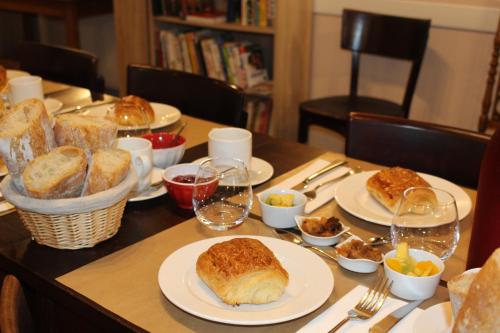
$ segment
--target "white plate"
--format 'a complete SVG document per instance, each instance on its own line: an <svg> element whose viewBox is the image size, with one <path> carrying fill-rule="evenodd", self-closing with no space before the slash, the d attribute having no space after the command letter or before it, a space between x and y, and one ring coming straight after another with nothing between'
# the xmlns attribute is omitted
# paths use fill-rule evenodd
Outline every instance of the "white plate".
<svg viewBox="0 0 500 333"><path fill-rule="evenodd" d="M237 306L231 306L224 303L213 293L197 275L196 270L196 263L198 256L214 244L234 238L235 236L226 236L207 239L192 243L179 249L166 258L160 267L158 277L160 287L164 295L175 305L185 311L199 317L218 322L240 325L262 325L288 321L306 315L321 306L329 297L333 289L334 284L333 275L328 265L321 259L310 251L287 241L267 237L251 236L237 236L254 238L259 240L271 250L289 274L289 283L284 294L279 300L267 304L255 305L245 304Z"/></svg>
<svg viewBox="0 0 500 333"><path fill-rule="evenodd" d="M430 307L423 311L415 320L413 332L415 333L419 333L423 332L428 333L447 333L452 331L453 326L453 322L451 306L451 302L444 302Z"/></svg>
<svg viewBox="0 0 500 333"><path fill-rule="evenodd" d="M357 217L373 223L390 226L394 214L388 210L375 200L366 189L366 180L379 171L369 171L360 173L349 177L338 184L335 193L335 199L339 206L351 214ZM462 220L471 212L472 204L470 197L458 186L448 181L438 177L421 173L417 173L423 178L433 187L447 191L454 196L457 204L459 219Z"/></svg>
<svg viewBox="0 0 500 333"><path fill-rule="evenodd" d="M63 103L57 99L53 98L45 98L44 100L44 104L47 111L47 112L52 113L57 111L61 109L63 105Z"/></svg>
<svg viewBox="0 0 500 333"><path fill-rule="evenodd" d="M31 74L25 71L17 70L12 70L8 69L7 71L6 69L6 75L8 80L13 79L18 77L29 76Z"/></svg>
<svg viewBox="0 0 500 333"><path fill-rule="evenodd" d="M172 106L166 104L150 102L151 106L154 111L155 115L155 120L150 125L150 129L156 129L164 127L174 123L181 118L181 112L176 108ZM101 105L96 107L87 109L83 114L97 116L114 115L114 106L105 105ZM128 128L124 126L119 126L119 130L125 130Z"/></svg>
<svg viewBox="0 0 500 333"><path fill-rule="evenodd" d="M159 197L167 193L168 192L162 182L161 184L154 187L150 187L138 195L130 198L127 201L132 202L143 201ZM154 184L160 181L162 181L162 177L163 169L159 168L153 168L151 182Z"/></svg>
<svg viewBox="0 0 500 333"><path fill-rule="evenodd" d="M251 162L251 172L250 170L251 185L254 186L264 183L272 177L274 173L274 169L272 165L266 161L262 159L256 157L252 157ZM200 164L209 157L204 157L191 162L196 164Z"/></svg>

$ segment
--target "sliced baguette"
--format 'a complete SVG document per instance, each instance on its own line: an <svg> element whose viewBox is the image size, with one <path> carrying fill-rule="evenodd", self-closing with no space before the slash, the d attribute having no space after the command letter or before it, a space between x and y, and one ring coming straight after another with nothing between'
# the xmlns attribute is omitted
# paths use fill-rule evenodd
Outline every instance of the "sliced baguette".
<svg viewBox="0 0 500 333"><path fill-rule="evenodd" d="M111 148L107 149L98 149L92 156L92 161L90 165L87 180L86 188L83 195L88 195L100 192L118 185L127 175L130 167L131 157L130 152L120 149L114 149Z"/></svg>
<svg viewBox="0 0 500 333"><path fill-rule="evenodd" d="M0 125L0 153L4 160L16 186L23 193L22 174L28 163L37 157L47 153L51 150L56 147L52 126L42 101L35 99L30 99L15 105L12 110L8 112L1 118Z"/></svg>
<svg viewBox="0 0 500 333"><path fill-rule="evenodd" d="M42 199L54 199L80 197L85 179L87 164L87 159L84 151L80 148L72 146L61 146L46 154L38 157L29 163L23 173L23 180L27 194L32 197Z"/></svg>
<svg viewBox="0 0 500 333"><path fill-rule="evenodd" d="M68 145L76 146L82 148L89 158L97 149L112 147L114 141L116 137L118 128L116 123L103 117L97 117L73 114L65 114L57 117L54 128L55 137L56 141L59 146Z"/></svg>

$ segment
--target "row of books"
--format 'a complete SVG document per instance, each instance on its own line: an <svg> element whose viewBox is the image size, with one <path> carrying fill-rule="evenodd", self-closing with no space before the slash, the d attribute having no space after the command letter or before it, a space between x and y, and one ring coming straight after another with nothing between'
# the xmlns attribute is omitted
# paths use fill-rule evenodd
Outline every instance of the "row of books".
<svg viewBox="0 0 500 333"><path fill-rule="evenodd" d="M247 129L259 133L263 133L267 134L269 131L272 109L272 100L270 99L248 98L246 105L246 111L248 115L247 125Z"/></svg>
<svg viewBox="0 0 500 333"><path fill-rule="evenodd" d="M221 35L210 30L201 30L181 32L173 29L157 31L157 50L156 55L157 65L166 68L194 73L229 82L244 89L254 87L268 81L268 74L264 64L264 57L261 47L257 44L246 41L235 41L230 34Z"/></svg>
<svg viewBox="0 0 500 333"><path fill-rule="evenodd" d="M272 27L274 22L276 7L276 0L153 0L153 11L154 15L163 15L179 17L193 22L212 23L223 22L238 23L244 25L266 27Z"/></svg>

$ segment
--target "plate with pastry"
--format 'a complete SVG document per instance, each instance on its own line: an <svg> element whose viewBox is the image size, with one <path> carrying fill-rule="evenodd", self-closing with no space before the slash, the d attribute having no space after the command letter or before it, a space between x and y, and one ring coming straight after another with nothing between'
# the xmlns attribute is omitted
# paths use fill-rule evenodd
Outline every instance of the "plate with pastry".
<svg viewBox="0 0 500 333"><path fill-rule="evenodd" d="M333 275L328 265L318 256L306 249L289 242L274 238L257 236L226 236L201 240L187 245L175 251L166 258L160 267L158 277L160 288L169 301L186 312L208 320L230 324L251 326L277 323L291 320L306 315L319 307L329 298L334 286Z"/></svg>
<svg viewBox="0 0 500 333"><path fill-rule="evenodd" d="M397 208L404 189L414 186L429 186L447 191L454 196L457 206L459 219L462 220L470 213L472 206L471 200L467 193L458 186L442 178L422 173L417 173L409 169L395 167L382 170L363 172L349 177L339 183L335 190L335 199L340 207L349 213L361 219L381 225L390 226L394 214Z"/></svg>
<svg viewBox="0 0 500 333"><path fill-rule="evenodd" d="M181 118L181 112L176 108L166 104L150 102L136 96L130 95L122 98L113 105L103 105L91 108L82 113L86 115L105 116L114 119L119 125L118 130L129 130L131 126L137 129L147 129L149 124L149 129L156 129L164 127L174 123Z"/></svg>

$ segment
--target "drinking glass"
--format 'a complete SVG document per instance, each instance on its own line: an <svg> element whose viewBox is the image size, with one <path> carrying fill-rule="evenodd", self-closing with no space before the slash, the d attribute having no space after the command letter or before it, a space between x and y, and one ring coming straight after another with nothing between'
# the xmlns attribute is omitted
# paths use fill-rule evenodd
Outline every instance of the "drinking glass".
<svg viewBox="0 0 500 333"><path fill-rule="evenodd" d="M131 103L122 103L120 107L124 110L119 114L115 114L116 120L119 124L119 128L118 137L141 137L144 135L151 133L150 124L147 117L146 112L141 106ZM144 119L145 123L140 124L132 119L136 117L135 115L141 114L143 115L138 118Z"/></svg>
<svg viewBox="0 0 500 333"><path fill-rule="evenodd" d="M456 248L460 237L458 214L455 198L449 193L440 189L428 187L412 187L405 190L398 209L393 218L391 228L392 244L395 248L399 242L407 242L410 248L421 249L432 253L444 260L448 259L452 255Z"/></svg>
<svg viewBox="0 0 500 333"><path fill-rule="evenodd" d="M194 183L193 196L192 198L194 211L199 221L213 230L226 230L240 225L248 215L253 202L252 190L249 173L243 161L231 158L214 158L204 161L199 168ZM215 186L212 186L215 180Z"/></svg>

